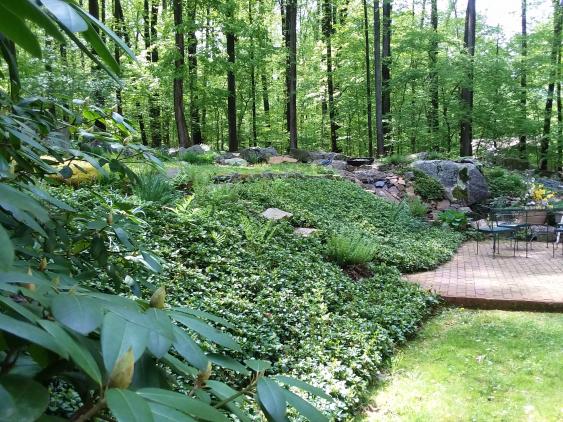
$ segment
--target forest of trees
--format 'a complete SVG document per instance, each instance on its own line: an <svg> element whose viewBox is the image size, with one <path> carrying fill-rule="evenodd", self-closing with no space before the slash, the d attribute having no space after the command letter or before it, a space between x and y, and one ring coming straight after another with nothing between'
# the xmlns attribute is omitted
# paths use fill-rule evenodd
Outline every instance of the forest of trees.
<svg viewBox="0 0 563 422"><path fill-rule="evenodd" d="M115 49L115 60L123 66L122 85L118 85L77 49L63 47L55 40L45 36L45 56L43 65L24 53L18 54L23 90L67 100L90 97L106 108L112 108L136 122L142 142L155 147L207 143L215 148L234 151L243 147L271 145L282 151L296 148L341 151L349 155L379 155L433 150L449 155L473 155L494 147L502 148L505 154L527 159L544 170L560 168L563 160L563 129L561 103L561 36L563 0L551 0L553 12L550 19L530 26L526 12L540 1L521 0L522 32L508 39L500 28L488 26L476 10L476 0L450 0L446 9L436 0L224 0L90 0L79 2L126 41L138 56L138 63L126 58L121 50Z"/></svg>

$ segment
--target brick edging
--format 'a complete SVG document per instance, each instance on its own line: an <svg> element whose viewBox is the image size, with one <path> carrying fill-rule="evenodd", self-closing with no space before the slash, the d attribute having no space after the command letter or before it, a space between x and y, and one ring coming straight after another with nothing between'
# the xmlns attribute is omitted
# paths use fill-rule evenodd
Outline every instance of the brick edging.
<svg viewBox="0 0 563 422"><path fill-rule="evenodd" d="M440 295L445 302L451 305L469 308L495 310L529 311L544 312L563 312L563 302L537 301L530 300L498 299L475 297L463 297Z"/></svg>

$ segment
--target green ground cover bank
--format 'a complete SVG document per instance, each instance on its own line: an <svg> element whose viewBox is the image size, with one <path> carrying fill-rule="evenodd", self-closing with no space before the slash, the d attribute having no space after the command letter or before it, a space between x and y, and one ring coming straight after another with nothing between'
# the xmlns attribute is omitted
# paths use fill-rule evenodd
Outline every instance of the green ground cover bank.
<svg viewBox="0 0 563 422"><path fill-rule="evenodd" d="M563 416L561 404L561 370L563 359L563 316L559 314L448 309L428 323L421 331L417 339L409 343L393 358L388 380L374 392L372 410L358 420L367 421L560 421Z"/></svg>
<svg viewBox="0 0 563 422"><path fill-rule="evenodd" d="M415 332L421 321L430 314L437 300L401 279L399 270L412 271L432 267L449 258L460 241L459 235L446 229L429 227L413 218L406 207L395 206L377 198L346 181L304 178L300 179L280 179L230 185L214 185L196 182L194 195L185 196L180 192L168 203L142 201L118 183L96 188L115 207L132 210L145 221L134 235L164 261L163 275L128 274L128 284L142 288L164 284L168 292L168 303L191 306L221 316L232 324L230 331L242 347L241 360L249 355L274 361L274 370L298 376L322 388L335 398L335 402L319 401L318 406L338 419L345 419L362 404L367 387L378 373L384 358L391 355L395 347ZM376 260L372 265L373 277L353 282L338 266L325 259L326 238L333 233L362 232L377 248ZM69 203L94 212L100 205L89 189L66 189L58 192ZM259 214L272 205L295 214L291 220L274 223L268 222ZM113 282L101 275L92 284L99 288L125 293L131 292L126 285ZM319 232L308 239L293 234L294 226L318 227ZM186 176L181 174L175 182L180 186L186 186ZM188 177L193 182L193 171Z"/></svg>

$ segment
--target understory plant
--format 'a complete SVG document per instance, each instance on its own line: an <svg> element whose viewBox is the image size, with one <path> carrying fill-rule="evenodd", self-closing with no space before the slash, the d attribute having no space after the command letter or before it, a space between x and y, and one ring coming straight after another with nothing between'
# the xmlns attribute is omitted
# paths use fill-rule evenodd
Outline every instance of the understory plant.
<svg viewBox="0 0 563 422"><path fill-rule="evenodd" d="M173 199L175 190L173 186L165 175L160 171L153 170L151 171L146 171L139 173L136 181L133 186L133 192L141 199L147 201L155 201L164 204L168 203Z"/></svg>
<svg viewBox="0 0 563 422"><path fill-rule="evenodd" d="M467 216L465 213L454 210L446 210L441 212L438 216L438 220L444 224L457 231L463 231L467 228L468 220Z"/></svg>
<svg viewBox="0 0 563 422"><path fill-rule="evenodd" d="M415 193L425 200L440 200L444 199L445 193L443 188L439 181L423 172L419 170L414 170L415 177L414 182L414 189Z"/></svg>
<svg viewBox="0 0 563 422"><path fill-rule="evenodd" d="M106 165L130 184L139 184L139 178L127 164L140 161L161 165L147 147L132 142L133 129L122 115L82 102L74 102L75 110L38 97L19 99L18 68L8 38L37 58L42 52L35 34L28 28L32 22L63 44L68 36L83 52L113 76L120 70L98 31L127 52L131 51L113 32L70 0L42 2L26 0L0 3L1 20L10 19L10 24L1 26L0 49L10 72L11 96L0 91L0 420L14 421L58 420L62 417L76 421L98 419L123 421L142 420L207 421L250 420L264 416L273 421L288 421L288 406L311 420L328 420L324 415L293 391L331 400L322 390L288 376L267 376L272 364L245 354L230 333L235 327L224 319L198 309L169 301L165 287L151 282L163 270L163 261L147 247L143 232L149 229L141 210L109 186L100 184L73 189L63 184L48 189L44 186L73 176L72 162L84 159L102 175L107 175ZM67 129L71 138L60 143L60 127ZM96 142L95 149L80 150L80 144ZM71 204L59 198L85 195Z"/></svg>
<svg viewBox="0 0 563 422"><path fill-rule="evenodd" d="M333 235L328 239L326 247L326 253L328 257L342 267L354 265L363 265L368 263L374 259L376 252L376 247L371 241L360 234L354 233L341 233Z"/></svg>

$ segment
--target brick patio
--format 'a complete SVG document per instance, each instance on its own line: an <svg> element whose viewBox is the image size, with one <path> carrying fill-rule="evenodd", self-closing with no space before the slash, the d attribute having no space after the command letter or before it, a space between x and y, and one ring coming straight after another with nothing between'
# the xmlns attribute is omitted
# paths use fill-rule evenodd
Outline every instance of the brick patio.
<svg viewBox="0 0 563 422"><path fill-rule="evenodd" d="M563 311L563 259L561 245L555 252L555 258L552 257L552 244L547 249L545 243L534 241L533 250L529 250L527 259L524 250L517 251L515 258L509 242L502 240L501 245L501 255L492 256L492 242L479 242L479 255L476 255L476 242L468 242L463 245L451 261L433 271L408 275L407 279L439 294L449 303L461 306L488 309L501 309L555 311Z"/></svg>

